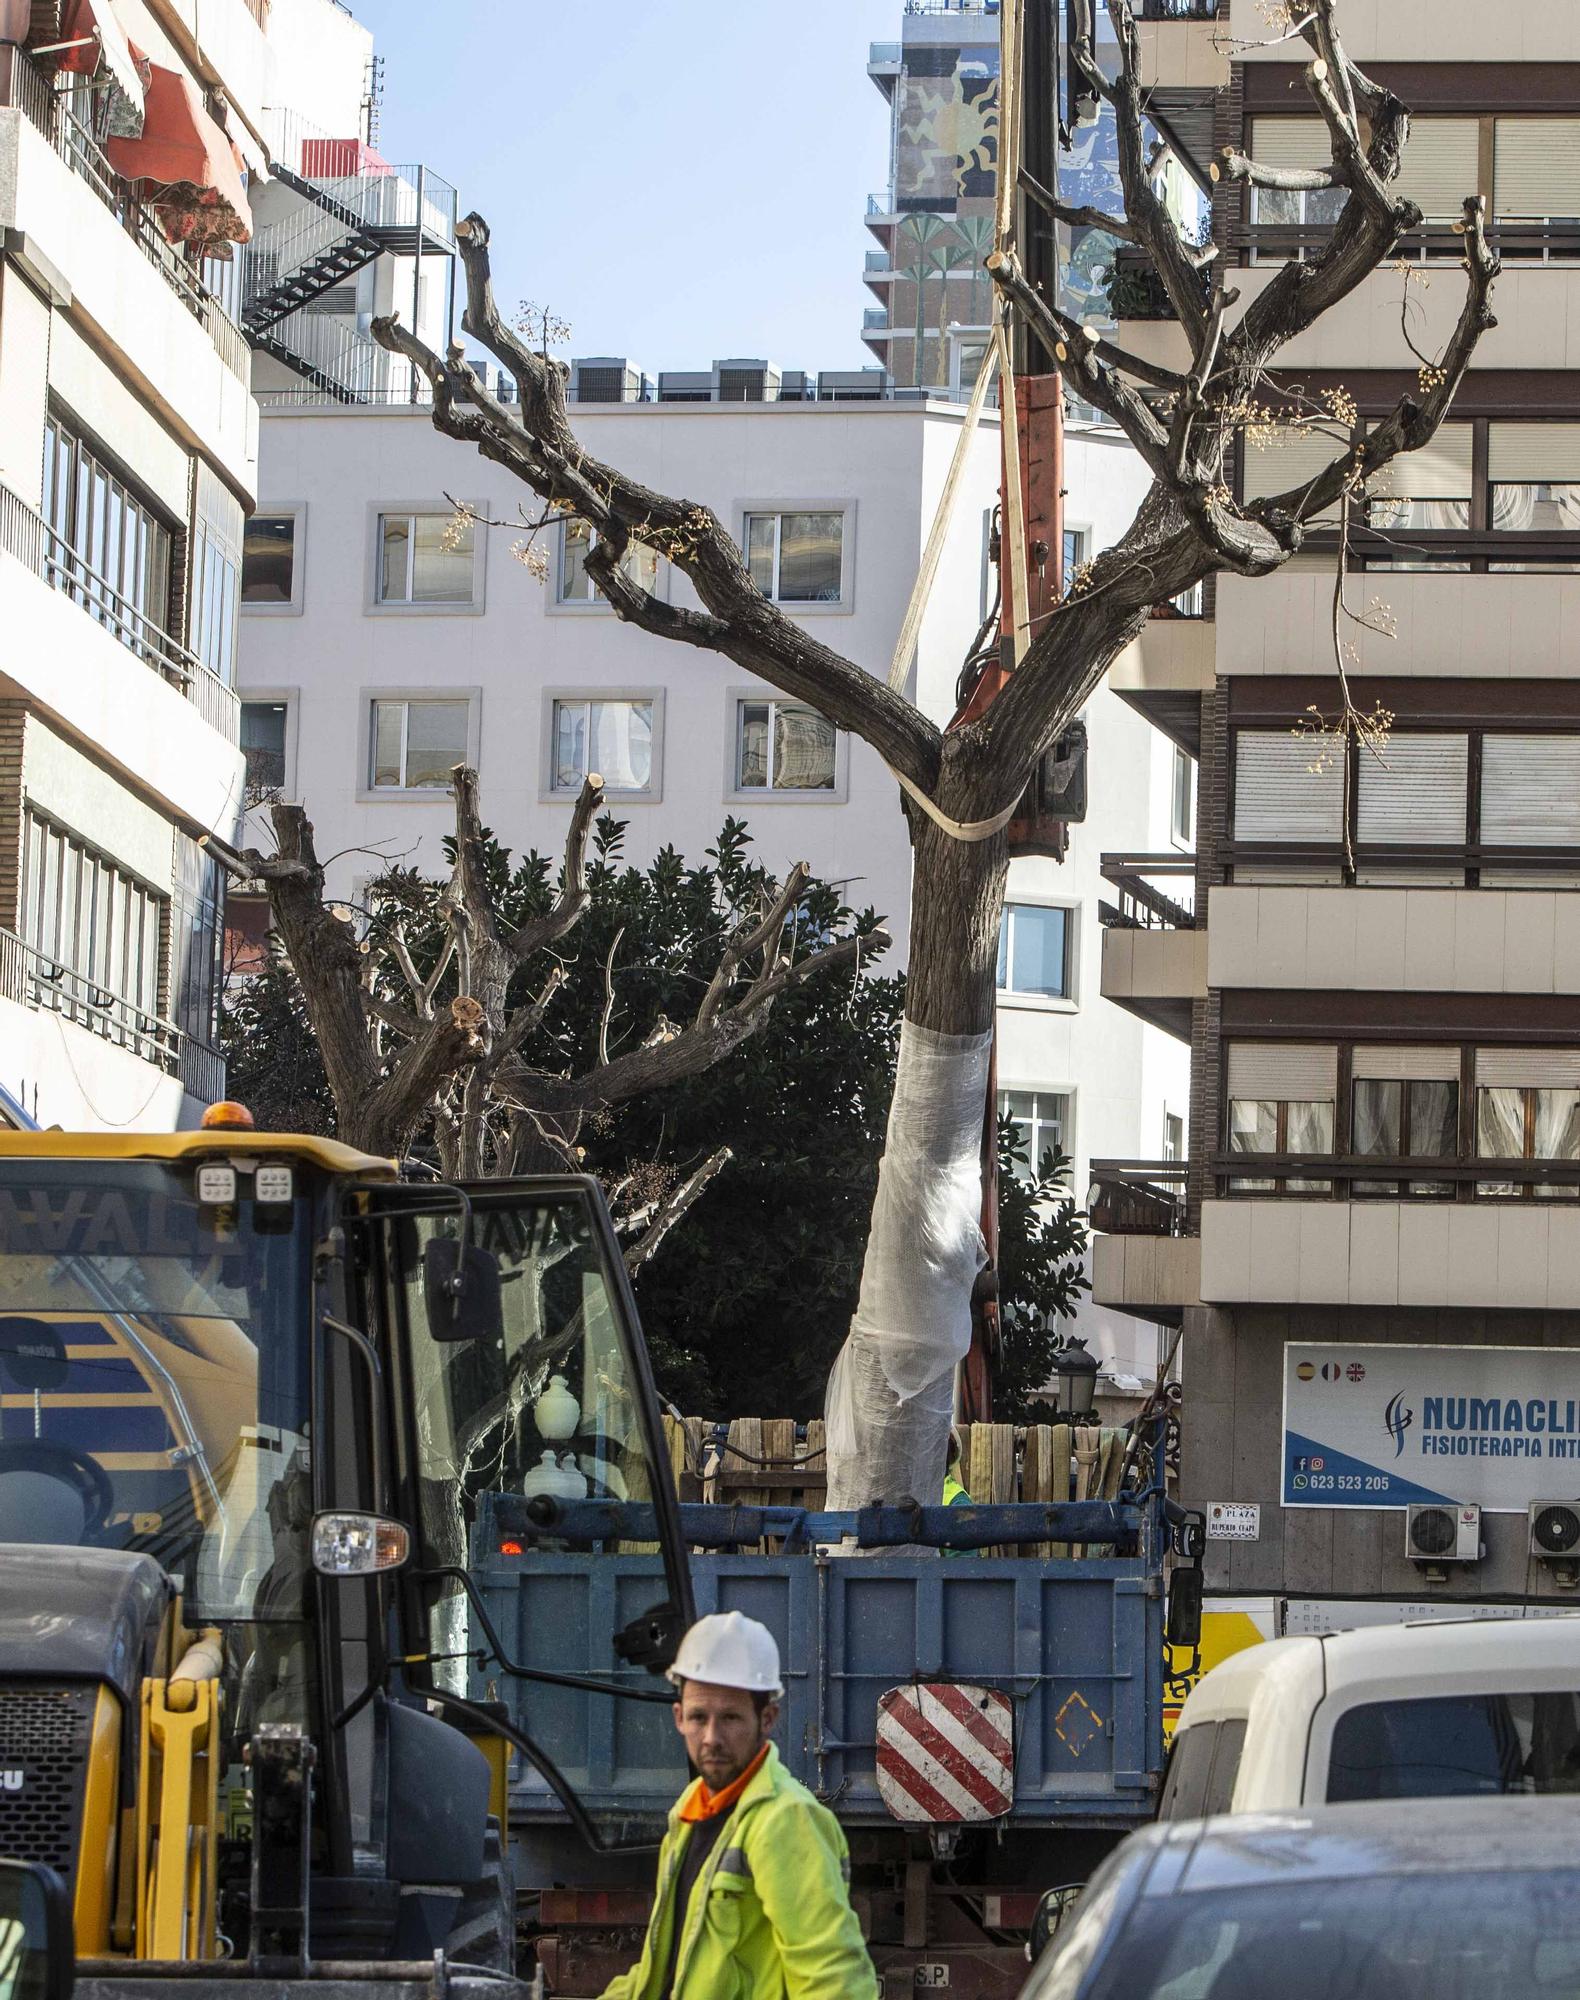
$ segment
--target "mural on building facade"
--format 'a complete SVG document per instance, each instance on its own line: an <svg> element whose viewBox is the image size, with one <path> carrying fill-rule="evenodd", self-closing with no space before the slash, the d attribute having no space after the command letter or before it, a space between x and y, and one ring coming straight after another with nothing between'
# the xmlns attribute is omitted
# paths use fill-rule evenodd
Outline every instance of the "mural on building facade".
<svg viewBox="0 0 1580 2000"><path fill-rule="evenodd" d="M952 211L958 201L972 197L993 198L998 149L999 55L994 46L907 47L899 93L895 156L895 198L901 210Z"/></svg>

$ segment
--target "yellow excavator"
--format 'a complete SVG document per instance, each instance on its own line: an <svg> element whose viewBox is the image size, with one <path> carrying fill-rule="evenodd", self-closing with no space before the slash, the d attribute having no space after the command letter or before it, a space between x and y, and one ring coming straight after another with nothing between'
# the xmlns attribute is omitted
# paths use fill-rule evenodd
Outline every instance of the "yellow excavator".
<svg viewBox="0 0 1580 2000"><path fill-rule="evenodd" d="M560 1680L613 1693L632 1668L667 1665L691 1612L690 1586L655 1395L626 1274L597 1183L577 1176L463 1184L401 1178L394 1165L319 1138L258 1133L241 1106L218 1105L197 1132L141 1136L0 1130L0 1857L53 1870L74 1916L78 1994L219 2000L306 1983L341 2000L470 1990L494 2000L533 1983L517 1956L505 1796L511 1759L532 1761L580 1818L552 1758L474 1691L482 1672L465 1555L478 1494L543 1481L543 1436L533 1411L555 1410L561 1489L652 1502L663 1563L649 1602L631 1604L612 1659Z"/></svg>

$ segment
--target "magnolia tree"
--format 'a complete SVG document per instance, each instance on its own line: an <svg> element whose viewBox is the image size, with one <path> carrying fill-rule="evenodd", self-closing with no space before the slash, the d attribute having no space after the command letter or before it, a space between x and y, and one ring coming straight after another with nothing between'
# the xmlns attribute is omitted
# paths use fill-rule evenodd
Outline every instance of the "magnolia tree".
<svg viewBox="0 0 1580 2000"><path fill-rule="evenodd" d="M1362 435L1343 397L1312 401L1274 376L1282 349L1364 282L1422 216L1394 191L1410 122L1405 105L1346 56L1333 0L1306 0L1287 11L1288 35L1310 45L1304 83L1329 135L1329 164L1312 170L1267 167L1230 148L1214 164L1219 177L1265 188L1343 190L1347 198L1321 250L1286 264L1244 309L1209 247L1196 246L1157 193L1131 0L1105 0L1118 49L1107 68L1078 30L1071 55L1115 120L1124 217L1067 208L1045 190L1027 189L1057 220L1092 222L1142 251L1154 271L1189 358L1178 369L1155 364L1073 321L1029 283L1008 240L988 258L1001 318L1030 330L1057 358L1071 389L1120 425L1153 479L1124 536L1085 567L1032 639L1002 691L973 721L948 729L762 596L730 534L707 505L651 489L585 449L567 416L565 371L535 334L500 311L491 282L489 226L474 213L457 228L466 284L465 331L513 377L517 401L494 397L457 343L440 355L391 318L374 322L375 337L416 364L431 386L435 427L508 470L541 504L522 508L527 560L535 537L563 517L590 528L586 569L618 617L648 634L724 657L870 743L899 780L914 854L908 980L897 1080L857 1312L829 1388L830 1505L851 1506L908 1493L929 1499L941 1485L954 1369L969 1344L970 1293L980 1263L978 1162L994 1008L996 951L1008 856L1003 825L1043 757L1156 606L1216 573L1264 577L1301 549L1308 523L1344 505L1393 459L1428 442L1445 415L1481 333L1494 324L1488 301L1496 271L1477 198L1464 203L1466 295L1444 351L1423 361L1417 389ZM1241 503L1232 494L1232 447L1243 432L1331 436L1331 460L1298 488ZM625 558L636 544L658 553L689 583L691 602L673 602L643 587Z"/></svg>

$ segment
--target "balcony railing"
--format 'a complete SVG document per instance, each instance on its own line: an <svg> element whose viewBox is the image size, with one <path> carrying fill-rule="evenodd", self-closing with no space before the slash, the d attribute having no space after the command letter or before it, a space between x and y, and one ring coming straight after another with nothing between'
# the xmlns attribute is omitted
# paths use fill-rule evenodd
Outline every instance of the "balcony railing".
<svg viewBox="0 0 1580 2000"><path fill-rule="evenodd" d="M1559 216L1497 218L1488 223L1486 231L1489 243L1505 263L1571 266L1580 262L1580 218ZM1231 250L1240 253L1240 260L1254 264L1312 260L1326 249L1332 233L1330 224L1302 224L1260 221L1231 227L1228 240ZM1465 253L1464 234L1449 222L1431 221L1403 236L1388 260L1391 267L1402 257L1417 263L1462 263Z"/></svg>
<svg viewBox="0 0 1580 2000"><path fill-rule="evenodd" d="M870 251L865 254L864 265L865 272L870 275L890 274L893 270L892 260L888 252L880 251Z"/></svg>
<svg viewBox="0 0 1580 2000"><path fill-rule="evenodd" d="M1219 0L1132 0L1132 10L1136 17L1144 21L1160 22L1206 20L1217 19L1219 12Z"/></svg>
<svg viewBox="0 0 1580 2000"><path fill-rule="evenodd" d="M244 382L250 378L250 353L244 334L201 281L194 266L166 240L151 210L114 169L91 134L23 49L11 47L0 49L0 100L21 110L65 162L99 197L183 304L204 327L225 365Z"/></svg>
<svg viewBox="0 0 1580 2000"><path fill-rule="evenodd" d="M869 69L894 67L899 65L902 59L902 44L895 42L871 42L869 46L868 65Z"/></svg>
<svg viewBox="0 0 1580 2000"><path fill-rule="evenodd" d="M1296 1153L1278 1154L1243 1151L1214 1153L1210 1162L1221 1195L1301 1199L1398 1199L1447 1201L1496 1200L1580 1200L1580 1159L1533 1159L1397 1156Z"/></svg>
<svg viewBox="0 0 1580 2000"><path fill-rule="evenodd" d="M185 1092L206 1104L215 1103L225 1097L225 1060L219 1051L189 1035L182 1034L179 1051L179 1074Z"/></svg>
<svg viewBox="0 0 1580 2000"><path fill-rule="evenodd" d="M181 1072L183 1034L177 1026L41 952L11 932L0 930L0 996L35 1010L52 1012L173 1075Z"/></svg>
<svg viewBox="0 0 1580 2000"><path fill-rule="evenodd" d="M76 603L149 667L193 702L205 720L234 745L239 739L239 697L192 652L94 569L37 512L6 487L0 485L0 548Z"/></svg>
<svg viewBox="0 0 1580 2000"><path fill-rule="evenodd" d="M1086 1205L1092 1227L1102 1233L1177 1236L1186 1233L1185 1186L1189 1167L1183 1161L1093 1160L1090 1167L1091 1183Z"/></svg>
<svg viewBox="0 0 1580 2000"><path fill-rule="evenodd" d="M872 307L863 310L862 323L863 331L882 331L889 329L889 314L885 307Z"/></svg>
<svg viewBox="0 0 1580 2000"><path fill-rule="evenodd" d="M1192 930L1196 928L1194 905L1195 855L1174 851L1166 853L1103 854L1100 863L1101 876L1119 892L1117 904L1104 901L1099 904L1099 922L1106 928ZM1174 897L1155 885L1158 879L1187 885L1183 897Z"/></svg>
<svg viewBox="0 0 1580 2000"><path fill-rule="evenodd" d="M1440 887L1506 889L1531 885L1496 878L1551 877L1553 887L1567 887L1580 877L1580 850L1573 845L1535 847L1483 843L1355 842L1347 853L1340 843L1229 842L1218 847L1218 858L1236 872L1243 868L1254 875L1254 887L1304 887L1353 885L1358 877L1362 887L1389 887L1391 877L1402 877L1397 886L1429 892Z"/></svg>

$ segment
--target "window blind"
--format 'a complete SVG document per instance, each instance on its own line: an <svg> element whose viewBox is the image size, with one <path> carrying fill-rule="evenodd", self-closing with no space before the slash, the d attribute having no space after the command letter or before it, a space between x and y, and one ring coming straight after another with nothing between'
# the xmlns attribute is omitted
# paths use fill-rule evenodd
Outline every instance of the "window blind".
<svg viewBox="0 0 1580 2000"><path fill-rule="evenodd" d="M1452 222L1462 218L1464 200L1478 193L1479 120L1469 117L1425 117L1411 120L1409 139L1392 192L1417 204L1427 222Z"/></svg>
<svg viewBox="0 0 1580 2000"><path fill-rule="evenodd" d="M1425 843L1459 843L1465 840L1468 773L1468 738L1457 734L1391 734L1378 757L1363 747L1358 756L1357 834L1360 842Z"/></svg>
<svg viewBox="0 0 1580 2000"><path fill-rule="evenodd" d="M1500 218L1580 217L1580 117L1498 117L1495 126L1494 212Z"/></svg>
<svg viewBox="0 0 1580 2000"><path fill-rule="evenodd" d="M1467 423L1445 423L1426 446L1391 459L1367 486L1371 498L1395 495L1411 498L1443 498L1469 500L1473 489L1472 452L1472 426Z"/></svg>
<svg viewBox="0 0 1580 2000"><path fill-rule="evenodd" d="M1282 494L1306 485L1347 449L1346 439L1335 432L1284 434L1265 444L1247 438L1245 443L1244 498L1249 499ZM1336 504L1321 512L1309 512L1306 517L1312 521L1337 519Z"/></svg>
<svg viewBox="0 0 1580 2000"><path fill-rule="evenodd" d="M1337 842L1342 836L1344 793L1342 753L1334 756L1331 745L1287 731L1240 730L1236 742L1234 833L1236 841ZM1321 770L1311 768L1326 747L1328 760Z"/></svg>
<svg viewBox="0 0 1580 2000"><path fill-rule="evenodd" d="M1494 482L1580 482L1580 423L1546 422L1493 422L1489 426L1489 478Z"/></svg>
<svg viewBox="0 0 1580 2000"><path fill-rule="evenodd" d="M1352 1053L1352 1076L1357 1079L1375 1079L1421 1081L1457 1081L1461 1073L1461 1058L1459 1048L1357 1046Z"/></svg>
<svg viewBox="0 0 1580 2000"><path fill-rule="evenodd" d="M1231 1043L1228 1049L1228 1092L1230 1100L1273 1100L1289 1102L1330 1102L1336 1097L1337 1047L1296 1043Z"/></svg>
<svg viewBox="0 0 1580 2000"><path fill-rule="evenodd" d="M1332 164L1332 143L1327 124L1319 117L1264 117L1251 120L1250 155L1258 164L1284 168L1327 168ZM1411 147L1413 148L1415 127L1412 123Z"/></svg>
<svg viewBox="0 0 1580 2000"><path fill-rule="evenodd" d="M1517 735L1488 733L1483 740L1481 818L1481 841L1488 845L1563 846L1580 843L1580 736Z"/></svg>
<svg viewBox="0 0 1580 2000"><path fill-rule="evenodd" d="M1477 1049L1476 1080L1480 1088L1580 1087L1580 1050L1548 1049Z"/></svg>

